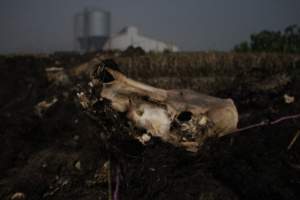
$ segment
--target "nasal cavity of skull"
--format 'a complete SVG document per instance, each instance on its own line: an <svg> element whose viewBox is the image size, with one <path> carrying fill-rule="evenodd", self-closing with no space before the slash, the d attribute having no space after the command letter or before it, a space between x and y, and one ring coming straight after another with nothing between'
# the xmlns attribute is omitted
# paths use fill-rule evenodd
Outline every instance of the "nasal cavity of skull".
<svg viewBox="0 0 300 200"><path fill-rule="evenodd" d="M177 117L177 119L181 122L185 122L190 121L192 117L192 113L189 111L184 111L180 113Z"/></svg>

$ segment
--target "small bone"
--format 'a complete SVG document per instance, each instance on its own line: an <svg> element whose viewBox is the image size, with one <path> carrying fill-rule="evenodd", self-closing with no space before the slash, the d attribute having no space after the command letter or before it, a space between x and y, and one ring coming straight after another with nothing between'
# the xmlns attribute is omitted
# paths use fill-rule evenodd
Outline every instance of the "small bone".
<svg viewBox="0 0 300 200"><path fill-rule="evenodd" d="M145 144L151 140L151 136L148 134L143 134L142 136L138 136L137 138L141 143L145 145Z"/></svg>

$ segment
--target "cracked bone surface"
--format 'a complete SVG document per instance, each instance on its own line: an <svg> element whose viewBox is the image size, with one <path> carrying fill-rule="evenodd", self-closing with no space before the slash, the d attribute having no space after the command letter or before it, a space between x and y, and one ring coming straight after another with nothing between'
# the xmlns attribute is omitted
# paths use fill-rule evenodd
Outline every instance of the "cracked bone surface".
<svg viewBox="0 0 300 200"><path fill-rule="evenodd" d="M195 92L191 90L166 90L153 87L131 79L127 77L119 71L108 66L106 67L99 67L97 71L98 77L107 78L100 80L101 88L101 97L111 101L111 105L114 110L127 113L127 117L136 127L144 129L152 136L161 138L163 141L168 142L176 146L184 147L187 150L196 152L205 139L209 137L219 137L230 133L237 127L238 119L238 113L233 101L230 99L222 99Z"/></svg>

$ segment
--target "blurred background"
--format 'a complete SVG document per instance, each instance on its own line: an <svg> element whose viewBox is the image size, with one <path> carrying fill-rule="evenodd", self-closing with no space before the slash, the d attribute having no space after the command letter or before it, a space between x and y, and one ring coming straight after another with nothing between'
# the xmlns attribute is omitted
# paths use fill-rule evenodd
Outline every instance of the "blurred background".
<svg viewBox="0 0 300 200"><path fill-rule="evenodd" d="M143 0L132 0L128 1L118 0L53 0L49 1L31 0L22 1L18 0L0 0L0 22L1 26L0 37L0 53L49 53L57 51L76 51L89 49L86 42L81 40L81 49L79 40L79 35L86 37L93 36L109 37L118 34L122 30L126 35L126 27L132 27L130 34L136 31L142 36L147 36L146 40L134 37L133 46L145 42L150 49L164 49L161 43L154 43L160 40L172 50L193 51L206 51L211 50L226 51L231 50L239 43L250 40L250 35L264 30L279 31L284 31L287 26L300 23L300 2L296 0L275 1L271 0L253 0L249 1L229 0L225 1L217 0L191 0L187 1L175 0L155 0L151 1ZM103 43L97 47L104 46L104 40L95 43ZM106 14L109 16L101 16L101 12ZM119 47L119 44L113 45Z"/></svg>

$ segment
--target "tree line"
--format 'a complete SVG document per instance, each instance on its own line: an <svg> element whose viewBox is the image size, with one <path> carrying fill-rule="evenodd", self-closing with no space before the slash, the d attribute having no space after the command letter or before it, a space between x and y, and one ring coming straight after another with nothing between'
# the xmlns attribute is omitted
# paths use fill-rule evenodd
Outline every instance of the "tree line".
<svg viewBox="0 0 300 200"><path fill-rule="evenodd" d="M250 42L245 41L235 46L234 49L235 52L272 52L295 53L300 53L300 27L297 25L290 25L282 31L271 31L265 30L258 33L252 34L251 34L250 38Z"/></svg>

